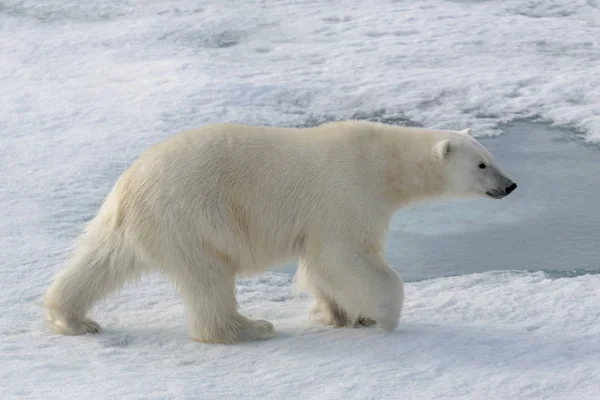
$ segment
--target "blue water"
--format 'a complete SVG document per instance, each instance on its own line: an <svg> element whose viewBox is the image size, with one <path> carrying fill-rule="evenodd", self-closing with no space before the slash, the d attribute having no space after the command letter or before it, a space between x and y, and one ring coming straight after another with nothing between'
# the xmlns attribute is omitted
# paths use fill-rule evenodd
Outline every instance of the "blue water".
<svg viewBox="0 0 600 400"><path fill-rule="evenodd" d="M408 281L494 270L519 270L546 271L553 276L576 276L592 271L600 272L599 252L600 236L600 178L597 174L600 169L600 152L597 146L583 144L572 132L530 122L519 122L506 127L503 135L491 138L480 138L481 142L495 155L499 165L520 185L513 194L502 200L478 199L424 204L401 210L394 216L386 245L386 257L392 266L401 272L404 279ZM284 270L293 271L294 265L285 265Z"/></svg>

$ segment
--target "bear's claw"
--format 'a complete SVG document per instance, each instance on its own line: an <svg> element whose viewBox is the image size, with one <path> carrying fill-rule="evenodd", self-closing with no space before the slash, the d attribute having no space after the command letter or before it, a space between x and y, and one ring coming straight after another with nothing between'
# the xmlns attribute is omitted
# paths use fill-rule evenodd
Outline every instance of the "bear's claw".
<svg viewBox="0 0 600 400"><path fill-rule="evenodd" d="M358 325L366 327L371 326L376 324L376 321L370 318L361 316L361 317L358 318L355 324L355 328Z"/></svg>

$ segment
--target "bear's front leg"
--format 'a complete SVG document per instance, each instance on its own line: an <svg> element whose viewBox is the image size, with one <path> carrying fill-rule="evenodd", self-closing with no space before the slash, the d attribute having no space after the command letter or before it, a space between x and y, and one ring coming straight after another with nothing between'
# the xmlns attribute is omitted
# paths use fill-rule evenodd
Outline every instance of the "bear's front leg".
<svg viewBox="0 0 600 400"><path fill-rule="evenodd" d="M184 301L189 323L190 335L196 341L207 343L221 343L230 344L240 342L273 338L275 334L274 326L270 322L263 320L251 320L238 313L235 292L235 268L218 258L204 254L195 258L198 264L179 263L165 269L175 282Z"/></svg>
<svg viewBox="0 0 600 400"><path fill-rule="evenodd" d="M315 297L313 304L309 313L310 317L317 321L326 325L330 325L336 327L352 327L354 326L345 311L332 299L321 293L316 294L312 293Z"/></svg>
<svg viewBox="0 0 600 400"><path fill-rule="evenodd" d="M333 316L333 321L337 321L335 316L341 314L336 310L342 310L344 317L345 326L370 325L375 323L385 331L390 331L396 328L400 318L404 299L403 283L398 273L389 267L379 252L356 252L357 248L370 248L366 246L336 246L332 244L324 247L318 254L306 258L298 273L298 280L315 295L315 304L314 309L325 315Z"/></svg>
<svg viewBox="0 0 600 400"><path fill-rule="evenodd" d="M359 316L355 321L351 320L343 309L333 299L324 297L315 298L313 305L309 314L317 320L327 325L331 325L335 327L350 327L355 328L372 326L376 324L376 321L368 317ZM320 318L316 316L320 314Z"/></svg>
<svg viewBox="0 0 600 400"><path fill-rule="evenodd" d="M309 290L314 297L312 306L309 312L309 316L315 320L326 325L330 325L336 327L347 327L358 328L364 326L371 326L376 324L376 321L367 317L360 316L354 321L351 320L348 315L335 300L328 296L315 285Z"/></svg>
<svg viewBox="0 0 600 400"><path fill-rule="evenodd" d="M317 273L310 274L312 270L316 272L317 268L310 268L306 259L302 258L298 266L294 279L295 289L298 291L307 291L313 298L313 302L309 312L309 317L314 320L325 325L330 325L336 327L351 327L355 326L349 318L347 314L320 286L322 280Z"/></svg>

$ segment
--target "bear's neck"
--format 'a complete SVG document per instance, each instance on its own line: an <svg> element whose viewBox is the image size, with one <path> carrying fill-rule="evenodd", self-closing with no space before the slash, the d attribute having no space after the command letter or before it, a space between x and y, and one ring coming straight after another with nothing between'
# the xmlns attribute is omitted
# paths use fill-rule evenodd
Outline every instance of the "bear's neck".
<svg viewBox="0 0 600 400"><path fill-rule="evenodd" d="M383 177L384 185L382 195L389 203L391 207L395 209L416 203L439 199L443 196L442 183L433 172L420 166L418 170L404 176L388 176L385 172Z"/></svg>
<svg viewBox="0 0 600 400"><path fill-rule="evenodd" d="M388 141L386 146L380 149L381 153L378 158L382 161L374 171L378 175L374 179L382 197L389 204L392 210L415 203L439 199L444 196L444 183L442 177L441 165L432 158L432 142L428 140L400 141L401 145L393 141Z"/></svg>
<svg viewBox="0 0 600 400"><path fill-rule="evenodd" d="M441 165L432 160L432 148L437 138L435 131L421 130L417 139L413 129L366 122L341 121L322 125L314 130L318 133L313 137L321 141L319 147L323 153L323 168L335 168L335 160L340 160L339 153L352 154L349 159L339 165L341 177L350 171L348 180L362 186L370 186L369 191L390 214L399 208L412 203L440 198L444 194L442 178ZM327 135L321 135L319 130L327 128ZM362 193L361 188L357 188L357 193Z"/></svg>

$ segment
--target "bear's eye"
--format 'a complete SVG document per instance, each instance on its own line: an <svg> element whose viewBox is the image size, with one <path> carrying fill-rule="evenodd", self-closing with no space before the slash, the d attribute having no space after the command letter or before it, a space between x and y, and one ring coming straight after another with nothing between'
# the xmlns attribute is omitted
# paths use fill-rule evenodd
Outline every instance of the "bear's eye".
<svg viewBox="0 0 600 400"><path fill-rule="evenodd" d="M486 168L486 164L484 163L480 163L479 166L480 169L484 169Z"/></svg>

